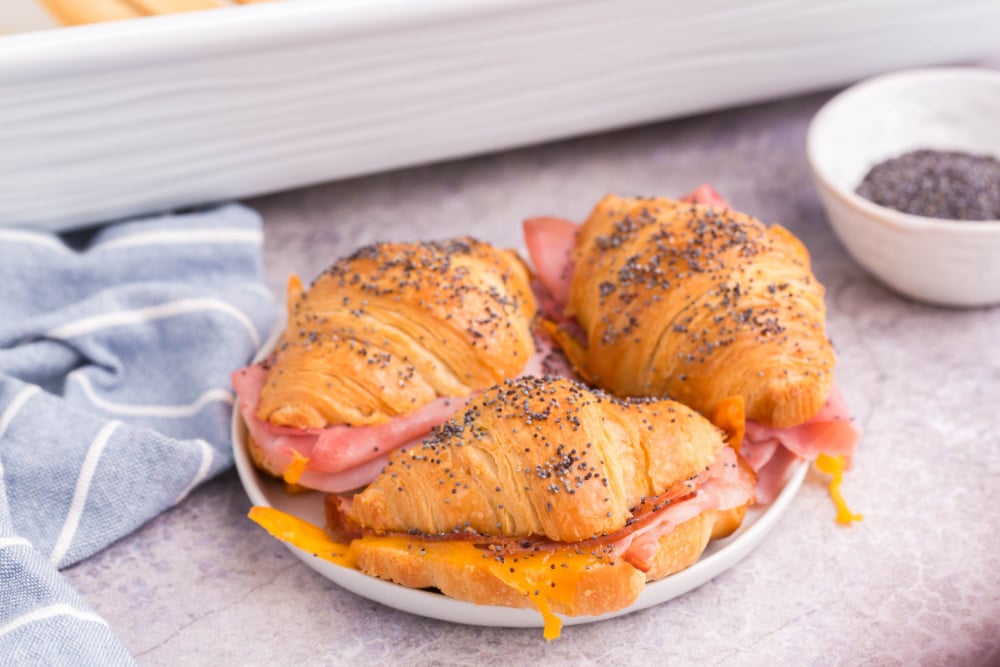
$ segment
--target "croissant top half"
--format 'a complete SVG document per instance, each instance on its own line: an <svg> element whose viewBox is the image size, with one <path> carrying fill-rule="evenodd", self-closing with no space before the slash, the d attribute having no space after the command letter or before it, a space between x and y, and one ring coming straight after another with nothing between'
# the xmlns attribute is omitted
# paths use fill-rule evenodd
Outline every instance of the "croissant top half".
<svg viewBox="0 0 1000 667"><path fill-rule="evenodd" d="M825 332L824 289L811 272L808 251L789 231L735 211L662 199L621 198L611 194L602 200L582 227L575 250L575 267L568 309L587 333L587 348L575 355L585 375L598 385L618 395L671 397L709 415L724 398L738 395L744 399L747 418L776 427L797 425L817 414L833 387L834 354Z"/></svg>
<svg viewBox="0 0 1000 667"><path fill-rule="evenodd" d="M439 428L422 445L394 452L379 477L349 502L345 510L348 519L377 532L406 532L432 535L473 532L483 535L528 537L543 536L555 541L575 542L619 530L631 519L630 511L645 500L689 481L713 462L724 444L722 432L689 408L669 400L620 400L566 379L521 377L490 389L471 401L466 411Z"/></svg>
<svg viewBox="0 0 1000 667"><path fill-rule="evenodd" d="M334 424L365 425L383 423L397 415L410 412L438 398L464 396L518 374L535 352L531 327L537 309L525 267L516 254L468 237L439 242L385 243L368 246L333 264L305 292L296 276L289 283L287 328L270 362L268 378L260 397L257 417L281 427L318 428Z"/></svg>

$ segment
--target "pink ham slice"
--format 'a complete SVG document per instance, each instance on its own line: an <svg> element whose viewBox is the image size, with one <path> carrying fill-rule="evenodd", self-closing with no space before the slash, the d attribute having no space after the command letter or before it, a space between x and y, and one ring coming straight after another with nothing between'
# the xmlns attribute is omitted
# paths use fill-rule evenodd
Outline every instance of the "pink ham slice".
<svg viewBox="0 0 1000 667"><path fill-rule="evenodd" d="M709 468L694 495L669 505L653 514L651 520L634 524L634 530L614 543L616 552L622 553L624 560L642 571L649 571L657 551L659 540L679 525L707 511L732 509L747 504L754 498L755 488L754 476L743 466L739 464L736 453L729 447L723 447L715 461Z"/></svg>
<svg viewBox="0 0 1000 667"><path fill-rule="evenodd" d="M761 443L775 445L780 444L802 458L812 460L821 452L832 456L843 455L849 459L859 438L859 432L851 422L846 403L838 387L834 386L829 397L819 413L803 424L788 428L772 428L751 421L747 421L744 443L752 443L753 448ZM754 462L749 455L745 455L753 466Z"/></svg>
<svg viewBox="0 0 1000 667"><path fill-rule="evenodd" d="M741 452L758 474L757 502L770 503L786 481L792 465L799 459L814 460L818 454L843 455L850 459L860 435L851 422L843 398L835 387L822 411L803 425L785 429L775 429L748 421ZM559 324L573 326L562 314L568 300L574 267L572 257L580 225L560 218L538 217L524 221L525 242L538 279L544 290L538 290L544 313ZM710 186L704 183L680 201L729 208L729 203Z"/></svg>
<svg viewBox="0 0 1000 667"><path fill-rule="evenodd" d="M789 428L773 428L748 420L741 450L742 454L758 474L758 501L764 503L771 502L783 486L793 464L799 459L814 460L820 453L832 456L843 456L850 461L860 437L858 429L853 425L843 396L835 384L828 399L819 413L803 424Z"/></svg>
<svg viewBox="0 0 1000 667"><path fill-rule="evenodd" d="M573 268L572 253L575 246L580 225L561 218L551 217L538 217L524 221L523 228L526 245L538 278L549 294L542 297L541 302L543 312L560 311L568 301ZM550 299L553 303L547 303Z"/></svg>
<svg viewBox="0 0 1000 667"><path fill-rule="evenodd" d="M359 427L340 425L317 429L296 429L274 426L258 419L255 414L261 390L267 378L267 371L259 363L236 371L232 376L233 385L239 398L239 408L250 435L265 453L270 463L279 470L285 469L293 461L293 451L309 459L305 472L299 479L300 484L328 492L346 492L368 483L384 465L384 458L392 450L423 437L433 427L446 421L467 403L467 398L441 398L414 411L378 425Z"/></svg>
<svg viewBox="0 0 1000 667"><path fill-rule="evenodd" d="M702 184L691 193L681 198L681 201L727 209L731 208L728 202L708 184Z"/></svg>
<svg viewBox="0 0 1000 667"><path fill-rule="evenodd" d="M308 459L305 470L298 479L298 483L309 488L334 493L348 492L368 484L382 469L390 452L404 446L417 444L436 426L445 422L466 405L469 398L440 398L410 413L398 416L383 424L359 427L336 425L318 429L298 429L272 425L257 418L256 411L261 390L266 382L267 372L259 363L233 372L232 382L239 399L239 409L249 433L275 469L284 470L293 462L293 451ZM577 379L568 362L546 332L539 328L535 333L536 353L525 366L521 375L553 375Z"/></svg>
<svg viewBox="0 0 1000 667"><path fill-rule="evenodd" d="M336 473L322 473L306 470L298 478L297 483L308 488L335 494L351 492L366 486L377 476L387 463L387 455L381 455L377 457L348 470ZM420 443L421 437L400 445L399 447Z"/></svg>

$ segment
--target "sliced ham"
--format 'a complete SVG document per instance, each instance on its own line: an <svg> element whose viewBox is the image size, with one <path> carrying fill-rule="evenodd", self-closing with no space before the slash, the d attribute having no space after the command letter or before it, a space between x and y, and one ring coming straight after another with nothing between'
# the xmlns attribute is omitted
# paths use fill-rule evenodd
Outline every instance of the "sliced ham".
<svg viewBox="0 0 1000 667"><path fill-rule="evenodd" d="M861 435L852 422L842 395L835 384L828 399L818 414L803 424L789 428L773 428L751 421L747 422L741 452L758 474L758 502L771 502L783 485L791 467L797 459L813 460L820 454L843 457L849 462Z"/></svg>
<svg viewBox="0 0 1000 667"><path fill-rule="evenodd" d="M307 470L299 476L297 483L308 488L333 494L345 493L359 489L370 483L384 467L387 461L387 453L377 457L348 470L335 473L323 473ZM419 438L400 445L400 447L418 443L422 440Z"/></svg>
<svg viewBox="0 0 1000 667"><path fill-rule="evenodd" d="M573 268L572 253L575 246L580 225L561 218L551 217L538 217L524 221L523 226L526 246L537 276L547 291L555 305L560 311L568 301ZM546 302L542 300L543 313L552 308L546 309Z"/></svg>
<svg viewBox="0 0 1000 667"><path fill-rule="evenodd" d="M793 452L780 446L776 443L770 449L768 460L760 469L756 469L757 476L756 501L760 504L769 504L775 500L789 479L793 465L800 460Z"/></svg>
<svg viewBox="0 0 1000 667"><path fill-rule="evenodd" d="M652 565L660 539L681 524L707 511L732 509L750 503L755 493L755 477L747 468L739 463L737 454L729 447L724 447L715 461L704 475L699 476L702 480L694 494L676 503L670 504L654 513L651 520L629 527L630 532L614 543L615 551L622 554L625 560L642 571L648 571Z"/></svg>
<svg viewBox="0 0 1000 667"><path fill-rule="evenodd" d="M727 209L731 208L728 202L708 184L702 184L691 193L681 198L681 201Z"/></svg>
<svg viewBox="0 0 1000 667"><path fill-rule="evenodd" d="M749 422L747 426L747 437L759 438L775 437L784 446L800 457L811 460L821 453L835 456L842 455L849 459L853 453L860 434L851 421L847 406L838 388L834 386L828 399L819 413L807 422L796 427L781 429L770 429Z"/></svg>
<svg viewBox="0 0 1000 667"><path fill-rule="evenodd" d="M233 385L239 397L239 408L249 433L274 468L284 470L292 463L294 451L309 460L297 482L308 487L331 492L349 491L369 482L383 466L385 456L391 451L415 440L419 441L433 427L446 421L467 403L468 398L440 398L406 415L401 415L383 424L358 427L335 425L320 429L296 429L275 426L258 419L255 415L260 393L267 379L267 370L258 363L235 372L232 376Z"/></svg>

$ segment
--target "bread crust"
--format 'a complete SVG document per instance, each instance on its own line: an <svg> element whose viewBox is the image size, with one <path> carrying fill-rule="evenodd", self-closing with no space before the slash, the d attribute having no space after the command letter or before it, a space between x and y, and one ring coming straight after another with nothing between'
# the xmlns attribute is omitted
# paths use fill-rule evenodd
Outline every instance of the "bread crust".
<svg viewBox="0 0 1000 667"><path fill-rule="evenodd" d="M746 506L727 511L709 511L690 519L660 538L651 569L644 573L623 560L594 560L581 570L578 579L558 582L562 589L545 598L553 612L570 616L599 615L623 609L634 603L648 582L653 582L685 569L697 561L714 535L733 529L732 518L745 512ZM415 536L406 542L385 544L377 541L357 540L353 545L357 567L364 573L412 588L433 588L452 598L477 604L539 609L532 592L520 591L485 569L444 559L436 559L420 551L427 541ZM541 567L539 590L547 590L544 580L546 569ZM575 558L589 558L584 554Z"/></svg>
<svg viewBox="0 0 1000 667"><path fill-rule="evenodd" d="M247 446L247 450L253 465L263 472L280 479L284 478L284 473L280 468L280 466L271 461L264 449L258 444L249 433L246 437ZM297 483L290 483L286 481L284 487L285 492L289 494L301 494L309 492L313 490Z"/></svg>
<svg viewBox="0 0 1000 667"><path fill-rule="evenodd" d="M467 237L440 242L379 244L366 247L332 265L305 291L294 275L289 283L287 328L269 363L268 379L261 392L257 417L274 425L305 429L340 424L356 426L385 423L397 415L408 413L440 397L463 396L519 374L535 351L531 328L537 307L530 286L529 274L516 254Z"/></svg>
<svg viewBox="0 0 1000 667"><path fill-rule="evenodd" d="M451 598L476 604L538 609L532 594L519 591L487 571L468 565L457 565L446 560L437 560L420 555L420 539L415 539L411 549L360 542L354 542L357 565L362 572L412 588L434 588ZM568 615L597 615L626 607L634 602L645 586L646 575L620 559L614 563L600 562L592 564L570 589L560 591L560 598L548 598L553 612Z"/></svg>
<svg viewBox="0 0 1000 667"><path fill-rule="evenodd" d="M598 204L580 231L574 256L575 267L567 313L575 317L587 334L586 346L567 346L567 353L590 381L620 396L669 396L711 416L721 400L738 395L745 401L747 418L775 427L793 426L808 420L819 411L832 389L834 354L825 332L824 289L812 273L807 249L790 233L779 226L769 226L743 213L664 199L634 199L608 195Z"/></svg>
<svg viewBox="0 0 1000 667"><path fill-rule="evenodd" d="M279 466L271 461L264 450L249 433L246 435L247 450L253 464L259 469L275 477L282 477L283 473Z"/></svg>

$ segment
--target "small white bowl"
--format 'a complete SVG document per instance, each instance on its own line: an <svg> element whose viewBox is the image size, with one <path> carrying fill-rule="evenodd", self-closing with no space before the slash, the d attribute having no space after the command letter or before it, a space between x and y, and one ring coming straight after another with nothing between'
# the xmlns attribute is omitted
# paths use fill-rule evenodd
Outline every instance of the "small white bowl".
<svg viewBox="0 0 1000 667"><path fill-rule="evenodd" d="M808 132L807 155L818 192L836 235L860 264L889 287L909 297L938 305L973 307L1000 303L1000 221L959 221L929 218L902 213L870 202L854 192L871 167L884 160L918 149L951 150L1000 158L1000 71L975 68L933 68L903 71L868 79L833 97L813 118Z"/></svg>

